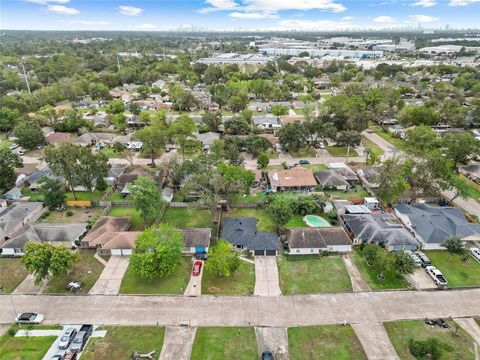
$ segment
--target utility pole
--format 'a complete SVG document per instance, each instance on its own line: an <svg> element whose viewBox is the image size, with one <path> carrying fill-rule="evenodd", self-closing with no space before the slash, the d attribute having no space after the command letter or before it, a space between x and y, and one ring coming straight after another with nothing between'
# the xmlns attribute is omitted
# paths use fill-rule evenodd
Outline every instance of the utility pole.
<svg viewBox="0 0 480 360"><path fill-rule="evenodd" d="M31 93L31 91L28 78L25 67L24 63L23 59L21 63L24 75L24 77L26 84L28 92Z"/></svg>

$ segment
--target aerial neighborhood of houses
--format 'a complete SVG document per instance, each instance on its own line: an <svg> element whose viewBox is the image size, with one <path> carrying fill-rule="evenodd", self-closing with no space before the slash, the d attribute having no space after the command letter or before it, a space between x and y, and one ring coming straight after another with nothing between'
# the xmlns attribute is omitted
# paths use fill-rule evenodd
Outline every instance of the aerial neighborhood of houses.
<svg viewBox="0 0 480 360"><path fill-rule="evenodd" d="M78 306L91 296L91 306L109 303L105 323L86 315L86 324L51 330L60 337L47 345L38 359L74 359L82 354L88 359L149 358L177 359L207 359L197 346L204 322L210 326L256 327L258 348L237 350L249 354L237 359L289 359L305 359L319 351L324 359L343 358L325 351L322 332L303 339L301 326L331 324L350 340L344 358L394 359L415 353L406 338L396 342L398 319L409 319L420 335L424 331L440 342L446 337L437 327L454 326L454 318L467 318L478 343L479 300L470 312L480 284L480 34L451 38L420 32L359 36L273 36L176 34L133 37L112 33L94 39L82 34L38 35L32 43L23 33L6 32L5 59L0 62L3 77L0 131L0 300L10 298L20 313L16 323L73 324L80 318L62 315L26 299L54 294L59 313L64 299ZM365 310L376 321L381 333L370 335L356 319L335 313L326 321L317 318L321 301L343 304L345 293L356 293L366 301L376 294L387 302L404 301L459 296L469 301L465 308L450 310L451 302L440 310L385 315L383 308ZM201 318L189 306L191 298L205 298L214 314L215 302L224 295L237 295L224 301L248 302L255 295L263 308L278 306L280 312L291 306L296 317L298 305L313 310L312 319L278 320L286 338L268 333L274 322L261 315L232 315L231 321ZM161 331L162 343L108 344L115 325L156 325L138 332L147 339L150 331ZM451 359L475 359L470 335L462 330L463 343L451 336L442 350ZM153 310L149 319L147 299L185 307L174 321ZM126 302L139 311L117 321L116 311L128 311ZM187 355L165 354L178 346L188 348ZM371 342L378 336L389 344L384 348ZM191 331L188 336L172 335L173 331ZM21 53L16 43L30 44ZM7 310L0 312L0 321L5 322ZM169 325L163 341L163 325ZM308 293L326 296L308 298Z"/></svg>

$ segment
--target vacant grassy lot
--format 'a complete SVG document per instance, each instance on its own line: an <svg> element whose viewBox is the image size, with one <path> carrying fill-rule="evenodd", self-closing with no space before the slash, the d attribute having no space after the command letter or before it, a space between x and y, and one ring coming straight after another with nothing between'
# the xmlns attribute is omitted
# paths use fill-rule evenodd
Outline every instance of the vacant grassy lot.
<svg viewBox="0 0 480 360"><path fill-rule="evenodd" d="M183 229L188 228L208 228L212 226L211 217L210 211L206 210L201 210L190 208L167 208L161 221L163 223L168 223L172 225L177 228Z"/></svg>
<svg viewBox="0 0 480 360"><path fill-rule="evenodd" d="M21 262L21 258L0 258L0 293L10 293L25 279L28 274L28 272L25 267Z"/></svg>
<svg viewBox="0 0 480 360"><path fill-rule="evenodd" d="M336 146L327 146L326 148L328 152L331 156L346 157L347 155L347 149L346 147ZM355 149L351 148L350 149L348 157L355 157L359 156Z"/></svg>
<svg viewBox="0 0 480 360"><path fill-rule="evenodd" d="M112 209L108 212L108 216L118 217L125 216L131 216L131 226L130 230L133 231L143 231L144 229L144 224L139 212L133 207L112 207Z"/></svg>
<svg viewBox="0 0 480 360"><path fill-rule="evenodd" d="M88 223L92 219L98 217L102 214L104 209L100 207L91 207L87 208L75 207L69 207L62 211L50 211L47 216L40 219L36 222L59 223ZM68 216L69 211L74 213L70 216Z"/></svg>
<svg viewBox="0 0 480 360"><path fill-rule="evenodd" d="M173 274L166 277L148 280L142 278L136 274L132 266L129 266L122 280L120 289L120 293L129 294L183 294L189 281L192 264L191 257L182 257L182 260Z"/></svg>
<svg viewBox="0 0 480 360"><path fill-rule="evenodd" d="M367 359L363 349L351 326L335 325L329 325L325 326L315 326L291 328L288 329L288 337L290 357L291 360L356 360Z"/></svg>
<svg viewBox="0 0 480 360"><path fill-rule="evenodd" d="M462 286L480 286L480 265L474 258L469 255L469 262L462 262L460 256L444 251L425 251L425 252L432 262L432 264L440 270L447 279L449 287Z"/></svg>
<svg viewBox="0 0 480 360"><path fill-rule="evenodd" d="M458 175L459 180L460 180L467 185L467 196L472 198L480 202L480 185L479 185L462 175Z"/></svg>
<svg viewBox="0 0 480 360"><path fill-rule="evenodd" d="M415 360L409 350L408 344L410 339L421 340L431 337L435 337L451 346L452 350L449 352L443 351L441 358L442 360L473 359L475 358L473 350L473 339L461 328L458 329L459 336L457 337L452 335L452 329L444 329L437 326L433 327L425 324L422 320L410 320L406 321L385 322L384 326L391 341L397 353L402 360ZM452 328L455 328L455 324L451 321L447 321Z"/></svg>
<svg viewBox="0 0 480 360"><path fill-rule="evenodd" d="M82 283L81 294L87 294L98 278L103 270L104 266L98 260L94 258L95 251L87 249L79 249L80 258L73 266L69 273L52 277L48 282L46 287L42 293L68 293L67 287L69 281L79 281Z"/></svg>
<svg viewBox="0 0 480 360"><path fill-rule="evenodd" d="M87 360L129 359L131 355L134 351L145 353L156 350L157 359L163 346L165 327L143 326L114 326L110 327L103 327L102 330L107 330L107 335L103 338L91 338L81 358Z"/></svg>
<svg viewBox="0 0 480 360"><path fill-rule="evenodd" d="M369 148L372 152L374 154L377 156L380 156L384 154L384 151L376 144L364 136L362 136L362 141L363 145L365 148Z"/></svg>
<svg viewBox="0 0 480 360"><path fill-rule="evenodd" d="M255 333L253 328L213 327L200 327L197 330L191 356L191 360L222 360L226 359L245 360L250 360L258 358Z"/></svg>
<svg viewBox="0 0 480 360"><path fill-rule="evenodd" d="M290 256L291 260L287 260L286 256L277 259L280 282L280 286L284 295L303 294L310 294L328 292L332 292L351 291L351 281L341 258L337 256L329 256L321 258L317 256L305 255L300 255L296 256Z"/></svg>
<svg viewBox="0 0 480 360"><path fill-rule="evenodd" d="M250 209L245 209L237 208L224 214L224 217L253 217L257 219L256 227L258 232L274 232L277 230L275 225L269 216L264 210Z"/></svg>
<svg viewBox="0 0 480 360"><path fill-rule="evenodd" d="M401 276L396 273L384 273L384 280L378 280L377 278L378 272L373 267L369 265L362 255L358 247L353 253L353 257L355 264L359 270L363 278L367 283L371 289L375 290L382 289L391 289L406 288L406 280Z"/></svg>
<svg viewBox="0 0 480 360"><path fill-rule="evenodd" d="M15 325L8 331L0 337L0 358L3 360L42 360L45 354L55 340L56 336L26 337L15 337L13 336L19 328Z"/></svg>
<svg viewBox="0 0 480 360"><path fill-rule="evenodd" d="M232 276L228 277L217 276L209 271L207 266L203 274L202 281L202 294L236 295L249 295L253 294L255 283L255 269L254 265L240 260L240 266Z"/></svg>

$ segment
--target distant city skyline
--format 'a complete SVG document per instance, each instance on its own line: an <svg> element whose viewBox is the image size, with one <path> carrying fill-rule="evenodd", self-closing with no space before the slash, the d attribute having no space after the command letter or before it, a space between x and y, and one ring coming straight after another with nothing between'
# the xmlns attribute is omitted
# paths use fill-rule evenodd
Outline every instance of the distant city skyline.
<svg viewBox="0 0 480 360"><path fill-rule="evenodd" d="M0 29L47 30L111 30L144 31L195 30L227 31L231 30L282 31L296 30L301 31L323 31L362 30L431 28L470 29L480 29L480 0L275 0L139 0L135 1L113 0L2 0L0 22Z"/></svg>

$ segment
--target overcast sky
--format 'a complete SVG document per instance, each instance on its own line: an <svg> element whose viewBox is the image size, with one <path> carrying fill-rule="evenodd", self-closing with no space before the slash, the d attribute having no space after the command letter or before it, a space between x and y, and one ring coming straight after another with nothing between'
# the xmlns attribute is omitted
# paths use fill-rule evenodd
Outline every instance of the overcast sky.
<svg viewBox="0 0 480 360"><path fill-rule="evenodd" d="M480 0L139 0L133 1L113 0L1 0L0 9L0 29L53 30L150 30L154 31L169 30L192 26L214 30L249 29L282 30L331 30L408 27L438 28L448 25L452 28L480 28Z"/></svg>

